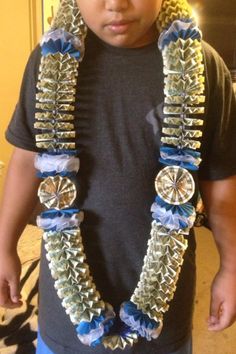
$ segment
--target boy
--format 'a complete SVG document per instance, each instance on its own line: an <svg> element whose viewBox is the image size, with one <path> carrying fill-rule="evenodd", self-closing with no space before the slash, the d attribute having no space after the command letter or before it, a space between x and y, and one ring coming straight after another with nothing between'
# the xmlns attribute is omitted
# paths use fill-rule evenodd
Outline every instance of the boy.
<svg viewBox="0 0 236 354"><path fill-rule="evenodd" d="M71 243L81 215L74 218L65 214L71 206L85 210L85 219L81 226L86 257L97 288L104 299L112 304L117 312L121 303L132 295L133 303L139 304L139 291L132 293L139 279L150 231L150 207L155 195L153 184L157 171L163 171L157 161L157 150L162 152L160 163L167 165L165 154L170 154L177 137L180 141L178 128L165 125L168 119L179 123L177 104L163 107L163 61L156 45L159 35L155 22L157 18L167 32L162 32L158 45L163 50L190 38L193 45L192 59L196 59L193 76L201 92L205 88L205 97L195 92L196 108L188 108L190 118L181 113L180 119L185 119L186 125L201 125L204 118L201 152L202 161L199 173L200 187L221 258L221 266L213 283L209 325L210 330L222 330L234 322L236 314L236 300L235 261L236 243L234 233L236 221L233 203L236 197L235 178L236 161L235 144L236 124L235 120L236 106L229 74L222 61L212 49L204 44L205 83L203 87L201 55L199 47L199 33L191 23L186 1L97 0L91 1L84 0L70 1L64 0L55 24L65 17L71 19L61 27L54 25L55 32L42 41L42 53L45 58L40 62L40 49L34 51L26 69L19 103L7 133L8 140L16 146L10 165L1 212L0 225L0 305L12 308L20 305L19 284L20 264L16 249L17 241L35 204L39 183L33 163L36 154L42 147L49 155L39 155L36 165L45 181L40 186L39 197L51 210L51 215L43 214L38 223L44 226L47 255L42 247L39 296L39 325L43 343L39 337L38 353L106 353L101 344L94 349L79 343L70 321L77 314L64 304L71 319L66 315L54 286L48 266L49 261L56 288L64 300L60 283L69 279L60 278L61 270L54 267L52 250L61 242L63 232L68 236L67 243ZM92 301L100 306L104 322L97 325L92 322L101 321L100 315L76 322L78 336L81 341L92 346L102 343L111 349L124 348L126 353L190 353L191 319L193 303L195 268L194 257L195 243L192 231L174 298L164 318L164 330L160 333L162 318L159 312L137 312L142 318L142 326L135 330L125 318L125 308L121 307L121 318L128 326L124 327L113 319L114 310L102 302L92 286L83 298L93 293ZM192 224L193 206L188 203L194 192L194 181L186 168L195 169L200 155L194 151L198 146L198 139L187 142L186 135L180 143L192 146L187 155L176 161L168 172L177 171L183 173L182 181L175 184L175 200L164 192L170 187L165 176L158 175L156 185L159 198L153 207L155 221L151 228L158 228L161 222L172 241L176 240L182 254L186 245L181 233L186 236ZM79 149L81 170L75 180L80 192L74 204L75 192L74 185L66 178L77 169L54 171L59 164L55 157L59 156L66 161L68 155L74 156L69 160L75 165L78 161L74 155L73 131L65 131L74 125L80 136L75 146ZM70 85L77 75L73 76L76 56L80 56L78 87L75 106L76 120L72 123L72 115L64 112L65 104L68 112L73 110L73 89ZM166 223L167 207L172 208L172 203L182 210L185 217L177 220L182 226L173 226L174 213ZM51 84L59 85L58 93L66 93L62 103L45 98ZM79 279L78 287L91 282L86 266L82 260L82 269L86 269L84 277L77 274L75 264L75 280ZM180 52L178 47L167 64L164 57L165 75L171 71L169 65L179 66L172 58ZM58 131L45 134L51 125L65 129L62 142ZM169 83L167 74L165 91L176 90L173 77ZM182 132L189 136L201 137L201 131L189 129ZM67 231L58 231L62 221L71 221ZM89 29L85 43L86 51L82 62L85 31L83 19ZM137 332L148 339L160 337L149 342L142 338L135 345ZM164 99L180 100L185 95L172 95ZM206 113L198 119L194 112L201 114L204 101ZM54 170L45 167L45 158L50 160ZM171 39L175 35L170 18L181 39ZM61 181L66 182L65 189L57 189ZM93 329L103 331L102 336L94 335ZM65 47L69 48L70 58L63 52ZM178 152L186 153L186 149L177 146ZM43 133L36 135L34 129L40 128ZM79 239L72 244L82 248ZM58 44L64 56L58 56ZM166 269L168 278L168 262L174 261L169 256ZM148 259L155 258L157 252L153 252ZM90 329L80 330L85 323ZM74 308L81 306L75 299ZM63 76L63 65L68 76ZM164 115L167 109L172 117ZM159 216L164 208L166 215ZM51 226L45 227L45 219ZM141 275L138 290L142 286ZM34 123L35 107L37 119ZM56 111L51 108L55 103Z"/></svg>

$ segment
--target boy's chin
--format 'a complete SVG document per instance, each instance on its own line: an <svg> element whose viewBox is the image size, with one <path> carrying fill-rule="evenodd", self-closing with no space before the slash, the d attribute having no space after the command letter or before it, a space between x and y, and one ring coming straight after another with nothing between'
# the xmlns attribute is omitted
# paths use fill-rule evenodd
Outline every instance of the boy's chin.
<svg viewBox="0 0 236 354"><path fill-rule="evenodd" d="M119 48L136 48L144 46L150 43L151 41L148 43L144 41L125 35L117 35L115 36L99 36L102 41L111 46L113 46Z"/></svg>

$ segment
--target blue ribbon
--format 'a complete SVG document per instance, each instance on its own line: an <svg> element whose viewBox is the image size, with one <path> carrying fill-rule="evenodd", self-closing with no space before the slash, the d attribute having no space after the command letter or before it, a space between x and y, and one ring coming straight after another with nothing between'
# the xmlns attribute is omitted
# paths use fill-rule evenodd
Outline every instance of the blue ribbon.
<svg viewBox="0 0 236 354"><path fill-rule="evenodd" d="M91 347L95 347L102 343L103 337L107 335L109 333L110 329L112 326L114 322L114 319L110 319L110 320L105 323L107 324L104 324L104 331L103 336L102 336L96 340L91 343Z"/></svg>
<svg viewBox="0 0 236 354"><path fill-rule="evenodd" d="M180 38L186 41L189 37L193 40L198 39L196 40L200 40L202 36L200 31L199 29L192 20L178 19L180 20L175 20L161 35L159 39L158 45L161 50L163 50L165 46L166 46L170 44L170 42L175 42Z"/></svg>
<svg viewBox="0 0 236 354"><path fill-rule="evenodd" d="M76 332L81 335L85 335L90 333L90 331L98 328L102 322L106 320L106 318L104 314L103 314L99 316L94 316L91 322L83 321L81 321L79 325L76 328ZM107 333L114 321L114 319L109 319L104 325L104 329Z"/></svg>
<svg viewBox="0 0 236 354"><path fill-rule="evenodd" d="M145 314L140 310L137 307L133 302L129 301L126 301L123 306L124 310L128 315L133 317L135 321L139 321L140 325L141 325L146 328L152 330L158 328L159 324L154 320L149 318L149 316Z"/></svg>
<svg viewBox="0 0 236 354"><path fill-rule="evenodd" d="M189 155L195 158L198 158L202 155L198 152L190 149L182 148L184 149L168 147L164 146L161 146L160 148L160 152L161 151L171 155L177 155L184 156Z"/></svg>
<svg viewBox="0 0 236 354"><path fill-rule="evenodd" d="M101 337L96 340L92 342L90 346L94 348L101 344L102 344L102 338L104 337Z"/></svg>
<svg viewBox="0 0 236 354"><path fill-rule="evenodd" d="M78 213L81 211L78 209L63 209L61 210L51 209L46 211L45 211L41 213L40 217L47 219L45 218L55 219L53 218L64 216L69 218L73 216L73 215Z"/></svg>
<svg viewBox="0 0 236 354"><path fill-rule="evenodd" d="M159 162L163 164L164 165L165 165L169 166L174 164L175 165L192 171L196 171L200 168L199 167L188 162L179 161L168 159L159 158Z"/></svg>
<svg viewBox="0 0 236 354"><path fill-rule="evenodd" d="M192 215L193 214L195 210L191 203L188 202L180 205L174 205L166 203L165 201L158 196L155 198L155 202L163 208L164 208L168 211L169 210L171 210L173 214L178 214L182 216L188 217Z"/></svg>
<svg viewBox="0 0 236 354"><path fill-rule="evenodd" d="M38 176L36 177L42 178L53 177L57 175L58 175L62 177L66 177L70 178L75 177L77 173L75 172L71 172L65 171L59 172L55 171L43 172L38 171L36 175Z"/></svg>
<svg viewBox="0 0 236 354"><path fill-rule="evenodd" d="M58 230L56 226L53 227L44 229L44 231L50 232L48 231L57 232L58 232ZM66 227L66 230L74 230L78 228L75 227ZM62 229L61 231L63 231Z"/></svg>
<svg viewBox="0 0 236 354"><path fill-rule="evenodd" d="M103 335L99 338L91 343L91 347L95 347L102 343L102 340L103 336L107 335L114 322L114 319L112 319L106 320L106 317L103 312L100 316L94 316L91 322L82 321L76 328L76 332L80 335L85 335L83 336L89 335L89 333L93 330L98 328L103 321L106 321L106 322L103 326L104 330Z"/></svg>
<svg viewBox="0 0 236 354"><path fill-rule="evenodd" d="M171 222L171 218L166 217L165 219L161 219L157 213L152 213L152 215L153 219L160 223L164 226L168 228L173 230L177 229L173 223ZM185 221L181 219L178 219L178 228L184 229L190 226L187 221L187 220ZM170 226L171 224L172 228Z"/></svg>
<svg viewBox="0 0 236 354"><path fill-rule="evenodd" d="M201 39L201 35L197 29L187 29L189 30L184 30L176 31L171 33L163 40L162 47L163 48L168 45L171 43L169 42L175 42L180 38L186 40L189 38L190 38L193 40L198 39L196 40L200 40Z"/></svg>
<svg viewBox="0 0 236 354"><path fill-rule="evenodd" d="M58 149L52 150L48 149L47 152L49 154L53 155L53 156L57 155L66 154L71 156L75 156L78 155L79 151L80 150L72 150Z"/></svg>
<svg viewBox="0 0 236 354"><path fill-rule="evenodd" d="M68 54L75 58L79 59L81 55L80 51L77 50L70 41L66 41L62 39L58 39L54 40L53 39L49 39L47 42L43 43L42 47L41 48L43 57L49 54L55 54L59 52L62 54Z"/></svg>
<svg viewBox="0 0 236 354"><path fill-rule="evenodd" d="M160 152L164 152L168 157L168 158L159 157L159 162L165 165L173 165L179 166L185 168L189 170L196 171L200 168L199 167L196 163L195 165L194 162L187 161L188 156L193 158L193 161L196 159L200 158L200 153L189 149L184 149L174 148L164 146L160 147ZM180 158L176 159L176 157L177 156Z"/></svg>
<svg viewBox="0 0 236 354"><path fill-rule="evenodd" d="M85 335L90 333L90 331L95 329L98 328L101 323L105 320L105 316L103 315L99 315L101 316L94 316L91 322L81 321L79 325L76 328L76 332L81 335Z"/></svg>

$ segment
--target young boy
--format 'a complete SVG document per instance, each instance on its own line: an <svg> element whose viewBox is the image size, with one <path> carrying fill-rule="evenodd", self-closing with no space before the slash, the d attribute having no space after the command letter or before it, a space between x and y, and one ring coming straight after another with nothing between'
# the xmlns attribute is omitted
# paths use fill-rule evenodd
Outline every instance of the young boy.
<svg viewBox="0 0 236 354"><path fill-rule="evenodd" d="M19 288L20 264L16 248L18 240L36 203L37 190L40 182L34 167L36 152L47 151L47 155L40 154L35 165L44 179L39 191L40 200L50 209L51 215L43 214L38 222L45 230L42 252L39 288L39 324L40 332L37 353L73 354L80 353L104 353L108 351L101 344L110 349L124 348L126 353L191 354L191 332L195 277L195 242L193 232L187 233L192 226L193 206L189 203L194 193L194 182L189 171L196 170L200 155L194 151L200 148L197 138L188 141L187 137L202 137L200 150L202 162L198 174L200 187L210 223L220 254L220 267L213 282L209 324L209 329L217 331L230 326L236 319L236 235L236 218L234 204L236 196L236 104L229 73L221 59L209 45L203 44L205 81L202 75L203 66L199 46L199 33L189 18L187 4L181 0L91 0L62 0L60 13L55 21L53 36L42 41L42 54L46 58L41 61L41 49L37 47L30 57L23 80L19 102L6 135L9 142L16 146L10 163L0 215L0 306L13 308L21 305ZM121 304L132 296L130 306L135 304L138 321L132 316L133 324L125 307L121 307L121 318L126 327L113 319L114 310L102 301L91 282L84 260L73 263L71 275L84 307L86 297L101 307L101 311L85 320L75 321L75 314L81 303L71 298L74 311L64 302L68 314L61 305L67 298L60 286L64 281L69 284L69 277L60 279L61 265L69 268L66 258L57 269L53 261L57 244L66 238L71 250L82 249L79 235L77 241L73 241L73 232L78 229L81 213L75 213L71 207L85 210L85 218L81 225L85 253L96 287L118 314ZM165 267L161 270L165 285L155 280L153 288L150 279L145 279L148 267L144 259L150 232L150 206L155 198L154 181L157 171L156 187L159 197L152 208L154 220L152 224L152 239L148 244L147 260L154 262L161 248ZM168 279L172 277L170 268L181 255L173 252L177 246L183 254L186 246L182 233L189 242L174 297L167 312L163 298L169 294ZM58 157L77 165L70 127L79 133L75 146L79 151L81 170L75 179L75 168L59 171ZM146 282L156 296L155 310L162 303L164 310L148 311L149 303L140 304L140 292L146 296ZM189 53L186 62L191 63L190 74L181 76L181 81L176 84L180 61L178 54ZM74 91L71 84L79 56L80 63L75 103L73 107ZM181 226L172 226L177 214L173 212L166 223L166 217L173 206L185 216L176 220ZM181 157L169 164L171 149L177 149ZM170 285L174 293L181 256ZM45 98L52 88L57 87L55 101ZM197 85L193 95L185 96L191 82ZM152 253L152 241L155 237L161 245L156 251ZM85 30L82 20L88 27L83 61L83 44ZM165 248L161 243L167 234L172 246ZM188 110L188 117L183 111L178 115L178 104L184 98L181 108ZM163 64L165 68L165 99L163 92ZM202 131L185 127L192 125L203 126ZM53 168L45 168L45 158L50 160ZM178 46L165 61L171 46ZM66 223L70 220L69 228L61 228L62 220ZM64 130L63 141L55 128ZM176 169L183 174L179 182L175 173ZM168 177L162 170L161 163L168 168ZM161 333L162 312L165 313L163 329ZM170 186L169 174L176 179ZM167 233L161 239L155 232ZM75 201L75 183L79 192ZM81 344L76 335L72 323L77 325L76 330ZM85 270L81 277L78 265ZM70 56L64 53L65 47L69 49ZM59 248L59 252L67 252L67 248ZM91 285L84 296L83 289ZM162 25L157 29L156 18ZM56 27L62 18L63 26ZM57 186L65 182L64 189ZM185 39L190 45L184 48ZM50 270L57 281L53 282ZM58 50L65 56L57 56ZM171 90L182 94L170 94ZM51 226L45 227L45 219ZM71 20L65 24L63 18ZM75 107L74 119L71 113ZM78 253L83 260L84 253ZM68 35L72 27L72 36ZM160 51L157 46L158 37Z"/></svg>

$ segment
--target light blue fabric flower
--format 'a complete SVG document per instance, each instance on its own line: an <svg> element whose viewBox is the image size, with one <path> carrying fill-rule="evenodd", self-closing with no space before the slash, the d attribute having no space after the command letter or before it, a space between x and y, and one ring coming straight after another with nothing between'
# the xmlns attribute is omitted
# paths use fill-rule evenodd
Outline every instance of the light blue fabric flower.
<svg viewBox="0 0 236 354"><path fill-rule="evenodd" d="M84 213L82 212L76 212L75 213L76 209L70 209L66 210L61 210L55 211L53 210L44 212L39 216L36 218L37 226L40 228L47 231L55 231L59 232L63 230L72 229L78 228L83 220L84 218Z"/></svg>
<svg viewBox="0 0 236 354"><path fill-rule="evenodd" d="M184 39L185 40L189 38L193 39L192 40L196 39L200 40L202 36L201 32L194 22L189 22L181 20L175 20L167 30L163 31L160 35L158 42L158 46L160 50L161 50L171 42L175 42L180 38Z"/></svg>
<svg viewBox="0 0 236 354"><path fill-rule="evenodd" d="M45 56L49 54L55 54L59 52L59 53L64 54L69 54L72 56L76 58L80 58L81 53L77 50L74 48L73 44L69 42L65 42L61 39L59 39L55 41L51 39L49 41L44 43L41 48L42 55Z"/></svg>
<svg viewBox="0 0 236 354"><path fill-rule="evenodd" d="M62 29L59 29L55 30L51 30L45 33L41 41L42 55L54 54L59 52L62 54L69 54L77 59L82 59L84 52L84 47L82 43L79 39L79 38L67 32Z"/></svg>
<svg viewBox="0 0 236 354"><path fill-rule="evenodd" d="M192 227L192 223L190 217L187 218L178 214L172 214L171 210L167 211L163 208L161 208L155 203L154 203L151 208L152 214L153 219L154 219L158 222L159 222L169 230L173 230L184 229L188 227Z"/></svg>
<svg viewBox="0 0 236 354"><path fill-rule="evenodd" d="M37 154L34 163L35 168L43 175L48 176L53 176L57 174L62 176L75 175L79 171L80 165L80 161L78 157L73 156L69 156L66 154L55 155L43 153L44 154Z"/></svg>
<svg viewBox="0 0 236 354"><path fill-rule="evenodd" d="M178 166L191 170L195 171L199 169L199 165L201 161L200 154L200 153L193 150L187 149L172 148L170 147L162 146L160 149L160 156L159 160L162 164L167 165L174 165Z"/></svg>
<svg viewBox="0 0 236 354"><path fill-rule="evenodd" d="M167 203L162 199L158 196L155 198L155 202L159 205L167 210L172 210L172 213L177 213L181 215L187 216L191 216L194 213L195 209L192 204L188 202L180 205L175 205Z"/></svg>
<svg viewBox="0 0 236 354"><path fill-rule="evenodd" d="M148 340L151 341L150 340L158 337L160 333L161 329L161 323L159 323L154 320L149 318L149 316L145 314L140 310L137 307L133 302L129 301L125 302L121 305L120 313L120 317L123 322L128 326L132 328L132 330L136 331L140 336L144 337Z"/></svg>
<svg viewBox="0 0 236 354"><path fill-rule="evenodd" d="M107 334L112 326L114 322L115 314L110 304L107 308L100 316L94 316L91 322L83 321L76 327L77 336L83 344L88 345L94 347L100 344L102 341L103 336Z"/></svg>
<svg viewBox="0 0 236 354"><path fill-rule="evenodd" d="M196 216L195 209L190 203L186 203L181 205L172 205L165 202L159 197L157 197L156 202L152 204L151 209L153 219L162 224L162 225L170 230L184 229L193 227Z"/></svg>
<svg viewBox="0 0 236 354"><path fill-rule="evenodd" d="M84 213L78 209L66 209L60 210L53 209L42 212L40 216L37 217L36 222L38 227L44 230L49 231L55 231L59 232L66 229L71 229L78 228L83 220L84 218Z"/></svg>

